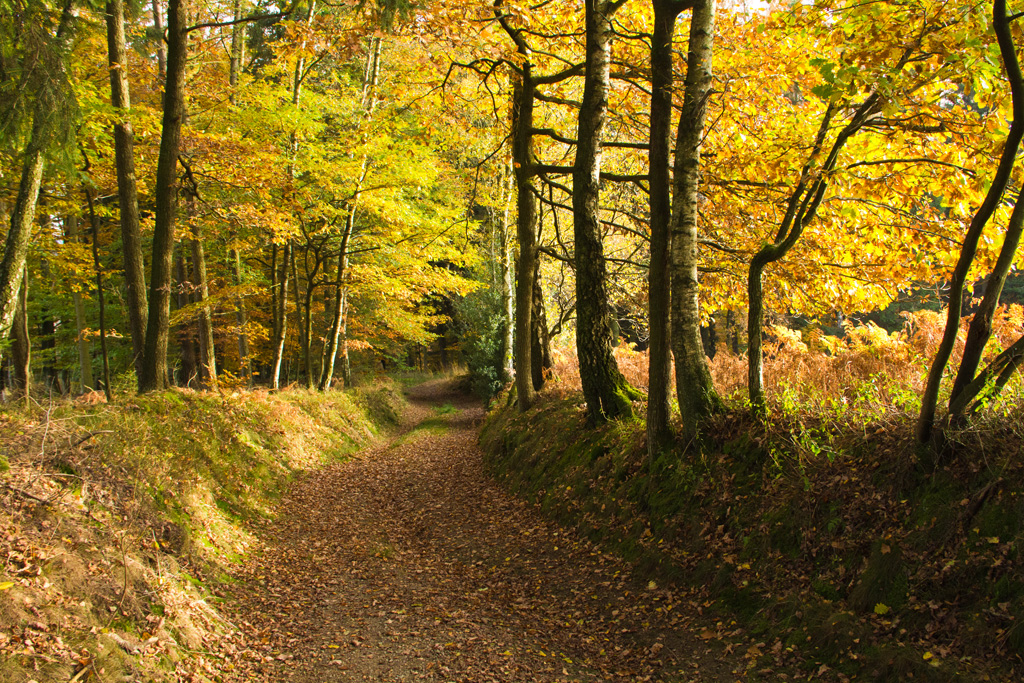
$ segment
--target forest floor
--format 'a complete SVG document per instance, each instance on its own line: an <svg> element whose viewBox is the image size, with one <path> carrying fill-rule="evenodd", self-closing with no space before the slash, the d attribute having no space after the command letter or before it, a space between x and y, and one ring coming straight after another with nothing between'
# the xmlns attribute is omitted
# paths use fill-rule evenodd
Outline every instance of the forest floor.
<svg viewBox="0 0 1024 683"><path fill-rule="evenodd" d="M258 531L262 547L253 549L237 574L230 608L234 623L242 629L231 678L241 681L506 681L683 681L790 680L784 671L758 671L754 664L767 646L747 640L741 627L714 621L695 594L633 578L628 564L543 517L537 510L505 493L484 473L477 441L484 410L450 381L439 380L411 389L405 429L391 440L363 451L346 462L313 472L297 482L283 502L277 519Z"/></svg>

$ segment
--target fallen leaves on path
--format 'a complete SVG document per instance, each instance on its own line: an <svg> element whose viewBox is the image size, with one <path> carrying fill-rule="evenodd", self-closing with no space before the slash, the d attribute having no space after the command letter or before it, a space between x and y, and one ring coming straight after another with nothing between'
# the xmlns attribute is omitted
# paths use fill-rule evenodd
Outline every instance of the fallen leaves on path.
<svg viewBox="0 0 1024 683"><path fill-rule="evenodd" d="M244 631L233 677L240 681L585 681L659 681L672 671L673 680L735 680L748 672L742 650L725 649L719 635L733 626L690 623L701 608L694 600L655 583L634 581L626 563L542 517L534 508L502 492L483 472L476 427L484 412L442 381L419 387L411 398L418 419L442 419L430 407L452 402L460 410L443 416L446 430L416 428L345 463L311 474L298 483L283 504L280 520L264 528L262 551L256 552L239 577L235 621Z"/></svg>

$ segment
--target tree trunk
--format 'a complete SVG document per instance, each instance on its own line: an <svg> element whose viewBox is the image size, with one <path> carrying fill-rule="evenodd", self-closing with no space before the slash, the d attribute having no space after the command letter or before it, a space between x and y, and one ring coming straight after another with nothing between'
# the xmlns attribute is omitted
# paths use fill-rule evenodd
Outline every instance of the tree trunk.
<svg viewBox="0 0 1024 683"><path fill-rule="evenodd" d="M509 229L509 200L510 190L503 178L502 183L502 208L499 219L498 234L498 255L500 266L501 309L503 321L503 328L501 362L502 373L501 378L503 383L511 382L514 376L514 350L515 328L514 289L514 267L512 251L512 241ZM508 178L511 182L513 173L509 170Z"/></svg>
<svg viewBox="0 0 1024 683"><path fill-rule="evenodd" d="M51 124L54 111L63 105L56 100L57 87L53 86L59 74L52 74L40 87L33 113L33 125L23 159L22 171L16 199L11 213L9 230L5 241L3 257L0 261L0 339L8 338L18 305L18 296L25 270L25 263L41 185L47 144L53 132ZM72 19L72 3L66 2L56 33L56 48L60 53L56 62L63 72L64 53L69 49Z"/></svg>
<svg viewBox="0 0 1024 683"><path fill-rule="evenodd" d="M343 303L343 311L341 335L341 358L342 378L345 389L349 389L355 386L351 370L351 364L348 349L347 326L348 304L348 297L346 293Z"/></svg>
<svg viewBox="0 0 1024 683"><path fill-rule="evenodd" d="M308 246L305 251L304 266L306 278L306 285L300 311L297 307L296 314L300 332L300 342L306 388L314 387L311 349L312 319L311 310L314 287L314 280L319 270L321 262L320 256L316 253L316 259L312 273L308 265L308 257L309 251ZM299 282L296 259L292 259L292 277L294 298L298 305L300 299Z"/></svg>
<svg viewBox="0 0 1024 683"><path fill-rule="evenodd" d="M209 292L205 256L202 240L201 228L197 225L193 227L194 237L191 241L191 249L193 265L193 288L196 297L201 306L199 316L199 339L201 366L201 378L207 389L216 390L218 385L215 350L212 322L212 312L208 302Z"/></svg>
<svg viewBox="0 0 1024 683"><path fill-rule="evenodd" d="M139 377L139 392L146 392L165 389L168 385L166 362L169 331L170 292L178 199L177 160L180 144L182 123L185 114L184 87L187 52L187 0L168 0L167 71L163 102L163 119L161 140L154 191L156 220L154 230L146 339L141 373Z"/></svg>
<svg viewBox="0 0 1024 683"><path fill-rule="evenodd" d="M649 302L649 380L646 425L650 460L670 441L669 421L670 413L669 390L671 382L670 329L669 325L670 289L669 271L670 265L671 235L670 229L671 213L670 143L671 129L673 74L673 46L674 26L682 6L672 0L653 0L654 26L651 47L651 65L652 91L650 109L649 171L650 235Z"/></svg>
<svg viewBox="0 0 1024 683"><path fill-rule="evenodd" d="M698 270L698 232L697 228L700 175L700 149L708 103L712 88L712 63L715 11L715 0L698 0L694 7L691 23L683 108L680 117L675 156L675 191L672 222L671 335L676 375L676 393L683 422L685 439L692 439L705 418L720 408L721 402L714 387L700 333Z"/></svg>
<svg viewBox="0 0 1024 683"><path fill-rule="evenodd" d="M231 39L229 69L229 84L232 90L230 100L232 104L236 104L236 89L242 68L245 47L244 24L236 23L231 27ZM234 0L233 12L235 21L242 19L242 11L241 0Z"/></svg>
<svg viewBox="0 0 1024 683"><path fill-rule="evenodd" d="M538 262L534 278L534 286L532 302L533 307L531 340L531 374L533 386L536 391L541 391L546 384L546 380L552 364L550 338L548 329Z"/></svg>
<svg viewBox="0 0 1024 683"><path fill-rule="evenodd" d="M78 354L80 370L80 382L82 394L96 389L92 371L91 345L84 333L87 326L83 300L80 292L76 290L72 293L76 324L76 343ZM80 241L77 216L68 216L65 221L66 240L71 243L79 243Z"/></svg>
<svg viewBox="0 0 1024 683"><path fill-rule="evenodd" d="M273 271L272 280L273 314L274 319L272 345L273 353L270 382L273 389L280 389L280 376L287 331L287 293L289 281L289 262L292 257L292 247L290 241L285 244L282 255L280 270L277 270L277 253L282 250L276 245L272 245L273 253L271 266Z"/></svg>
<svg viewBox="0 0 1024 683"><path fill-rule="evenodd" d="M158 65L158 76L160 80L164 80L166 76L167 66L167 56L163 38L164 34L164 29L162 15L160 9L158 0L151 0L152 11L155 33L159 37L156 41L156 50Z"/></svg>
<svg viewBox="0 0 1024 683"><path fill-rule="evenodd" d="M918 442L923 444L930 440L934 426L936 409L941 382L959 330L965 284L985 227L995 210L1008 184L1017 153L1024 135L1024 77L1021 72L1004 0L995 0L993 7L993 24L1011 91L1013 118L996 172L983 202L977 211L967 231L951 278L947 306L947 318L942 339L930 369L916 431ZM992 320L1007 273L1019 244L1024 217L1021 213L1021 201L1024 197L1018 196L999 258L987 285L981 307L971 322L963 356L950 397L950 415L961 413L982 387L975 386L964 395L968 387L974 385L975 375L985 346L991 334Z"/></svg>
<svg viewBox="0 0 1024 683"><path fill-rule="evenodd" d="M636 393L621 374L612 353L613 337L611 328L601 224L599 214L600 173L603 136L607 114L610 68L611 18L607 13L611 4L605 0L586 0L586 63L583 101L579 112L576 156L573 168L573 204L575 248L577 310L577 344L581 381L591 423L633 415L631 399Z"/></svg>
<svg viewBox="0 0 1024 683"><path fill-rule="evenodd" d="M253 382L253 372L250 355L248 332L248 317L244 297L239 295L236 299L236 322L238 327L237 336L240 369L250 388ZM241 286L243 282L242 268L240 251L234 248L231 252L233 262L236 285Z"/></svg>
<svg viewBox="0 0 1024 683"><path fill-rule="evenodd" d="M806 225L813 220L827 190L831 172L835 167L840 152L847 141L881 108L882 99L876 90L854 112L852 118L836 137L824 162L819 161L832 120L839 106L831 101L824 114L814 143L788 201L786 211L773 242L764 245L752 258L748 273L748 393L753 412L763 414L766 409L764 391L762 343L763 339L763 274L768 265L783 258L793 247L801 236Z"/></svg>
<svg viewBox="0 0 1024 683"><path fill-rule="evenodd" d="M323 367L318 387L320 391L326 391L330 386L333 378L336 359L339 347L343 325L345 301L345 284L347 272L349 242L352 233L355 217L357 197L354 197L346 221L346 225L339 251L335 284L335 294L332 323L327 339Z"/></svg>
<svg viewBox="0 0 1024 683"><path fill-rule="evenodd" d="M92 231L92 253L94 265L97 296L99 309L98 314L103 372L103 388L108 403L113 403L113 394L110 382L109 359L106 336L105 305L103 282L103 271L100 263L98 243L100 222L96 212L92 192L86 187L85 192Z"/></svg>
<svg viewBox="0 0 1024 683"><path fill-rule="evenodd" d="M178 329L177 333L180 355L180 373L177 379L178 386L192 387L198 378L196 342L196 337L190 324L182 324ZM190 293L193 289L182 248L175 254L176 300L176 306L178 310L186 308L191 302Z"/></svg>
<svg viewBox="0 0 1024 683"><path fill-rule="evenodd" d="M124 24L124 0L108 0L106 7L106 18L109 76L111 91L111 104L117 111L118 119L113 128L125 283L134 366L138 378L141 374L147 323L147 304L134 157L134 136L130 113L131 106L127 68L127 55Z"/></svg>
<svg viewBox="0 0 1024 683"><path fill-rule="evenodd" d="M523 65L522 77L514 88L513 117L513 158L517 195L517 234L519 245L516 288L515 347L514 361L518 407L523 413L531 407L536 397L532 379L532 310L534 279L538 258L536 230L537 199L534 193L532 135L535 89L531 66L528 62Z"/></svg>
<svg viewBox="0 0 1024 683"><path fill-rule="evenodd" d="M28 279L26 271L22 279L14 321L12 333L13 339L11 355L12 359L15 390L25 398L27 404L30 397L31 383L31 371L30 362L31 352L27 308Z"/></svg>

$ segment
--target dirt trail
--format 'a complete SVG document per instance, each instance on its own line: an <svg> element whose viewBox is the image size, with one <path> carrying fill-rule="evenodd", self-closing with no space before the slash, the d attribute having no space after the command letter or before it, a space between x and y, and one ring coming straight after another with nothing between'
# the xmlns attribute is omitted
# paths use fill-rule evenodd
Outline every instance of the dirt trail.
<svg viewBox="0 0 1024 683"><path fill-rule="evenodd" d="M239 654L233 680L322 682L345 681L692 681L735 680L747 673L742 648L712 647L730 628L694 622L699 605L654 584L636 584L624 563L544 518L531 507L502 492L484 473L476 440L482 409L440 380L414 389L410 398L415 426L391 442L363 452L351 461L314 473L297 483L283 504L281 518L263 534L264 548L243 571L236 597L235 622L244 630L247 644Z"/></svg>

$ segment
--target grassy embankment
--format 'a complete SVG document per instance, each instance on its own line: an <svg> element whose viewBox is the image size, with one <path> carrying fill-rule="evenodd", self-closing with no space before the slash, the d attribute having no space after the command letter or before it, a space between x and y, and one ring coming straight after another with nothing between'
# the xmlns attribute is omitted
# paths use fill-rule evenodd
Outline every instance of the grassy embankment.
<svg viewBox="0 0 1024 683"><path fill-rule="evenodd" d="M7 406L0 419L0 682L79 680L121 681L204 680L224 665L216 652L229 645L236 629L218 611L233 566L253 543L252 523L273 515L274 505L288 483L303 472L343 458L398 422L403 398L394 385L380 384L353 392L320 394L305 391L210 393L174 392L130 398L113 405L80 401L26 409Z"/></svg>
<svg viewBox="0 0 1024 683"><path fill-rule="evenodd" d="M748 651L750 672L802 666L808 673L879 680L1020 680L1024 650L1024 573L1022 569L1024 510L1024 416L1020 407L953 437L948 458L935 468L922 463L912 439L912 412L873 421L777 410L768 426L750 419L739 403L709 426L701 449L678 446L651 465L646 460L643 422L637 419L588 429L578 393L551 393L526 415L504 407L490 414L482 436L488 466L504 485L597 542L613 547L646 573L693 589L701 602L706 600L722 624L710 641L739 628L756 646Z"/></svg>

